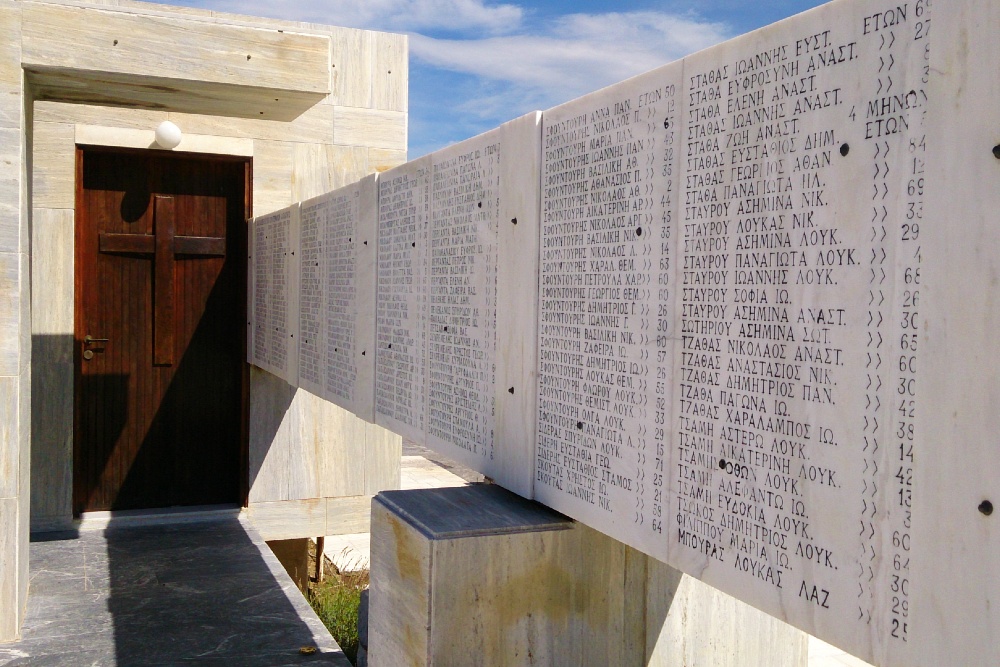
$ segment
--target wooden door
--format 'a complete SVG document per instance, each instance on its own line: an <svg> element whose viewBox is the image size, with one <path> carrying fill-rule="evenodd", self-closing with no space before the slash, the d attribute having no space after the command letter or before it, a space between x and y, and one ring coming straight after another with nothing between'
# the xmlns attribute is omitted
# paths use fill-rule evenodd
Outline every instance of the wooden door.
<svg viewBox="0 0 1000 667"><path fill-rule="evenodd" d="M245 363L246 218L249 214L249 161L136 151L128 152L82 148L77 151L75 379L74 512L228 503L240 501L246 388Z"/></svg>

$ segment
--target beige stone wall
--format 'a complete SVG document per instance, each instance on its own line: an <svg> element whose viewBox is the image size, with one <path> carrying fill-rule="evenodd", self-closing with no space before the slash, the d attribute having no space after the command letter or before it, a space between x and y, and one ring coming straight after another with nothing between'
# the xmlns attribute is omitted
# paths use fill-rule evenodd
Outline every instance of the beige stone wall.
<svg viewBox="0 0 1000 667"><path fill-rule="evenodd" d="M676 665L711 665L715 667L805 667L808 663L808 635L794 627L653 558L646 558L646 654L642 665L649 667L670 667Z"/></svg>
<svg viewBox="0 0 1000 667"><path fill-rule="evenodd" d="M127 1L80 2L0 0L0 543L0 641L13 638L19 625L27 583L27 525L42 529L71 524L72 456L75 146L80 143L142 147L152 144L155 125L168 118L179 126L186 137L177 150L252 156L254 214L266 213L406 161L408 50L405 36L261 19ZM398 486L400 438L254 369L251 376L250 503L262 503L261 514L283 516L285 538L356 531L357 507L377 490ZM305 508L323 508L323 529L316 531Z"/></svg>
<svg viewBox="0 0 1000 667"><path fill-rule="evenodd" d="M20 66L20 16L18 4L7 0L0 0L0 641L15 636L23 616L28 578L27 567L30 431L28 427L30 398L29 281L28 229L25 215L27 190L25 159L26 151L24 85Z"/></svg>
<svg viewBox="0 0 1000 667"><path fill-rule="evenodd" d="M387 493L372 503L371 605L369 619L369 663L375 667L402 665L547 665L663 667L685 665L721 667L806 667L808 660L807 634L585 525L567 520L564 528L542 529L536 524L518 525L525 511L514 504L489 504L488 496L419 499L431 491L411 491L387 500ZM449 517L426 526L426 506L449 506Z"/></svg>

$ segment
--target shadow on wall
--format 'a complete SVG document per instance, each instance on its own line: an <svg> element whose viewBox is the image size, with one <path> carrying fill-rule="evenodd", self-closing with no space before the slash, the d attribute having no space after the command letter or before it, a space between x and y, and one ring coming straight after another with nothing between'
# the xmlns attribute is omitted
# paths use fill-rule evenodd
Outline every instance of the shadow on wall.
<svg viewBox="0 0 1000 667"><path fill-rule="evenodd" d="M31 511L33 530L67 530L73 509L74 477L74 337L70 335L33 335L31 411L32 446L31 457ZM251 414L255 415L249 435L248 470L248 488L252 489L269 452L259 445L274 443L297 390L276 376L251 366L248 370L256 390L251 393ZM85 379L81 388L84 395L102 395L101 403L126 407L102 421L97 453L87 465L80 480L90 488L81 491L87 498L93 494L99 476L112 458L126 420L130 402L129 375L96 375ZM202 435L188 453L195 463L208 452L222 447L225 440L238 453L238 441L203 426L219 424L219 406L208 396L183 399L191 411L187 421L191 429ZM121 500L113 503L114 508L168 506L176 503L167 497L143 504L130 503L127 498L149 492L139 475L128 476L129 468L116 464L123 479ZM239 473L238 459L232 459L232 471L219 473L213 477L218 498L196 501L202 504L215 502L234 503L238 501ZM151 453L146 442L146 435L132 458L138 469L173 468L172 464ZM210 361L186 357L181 362L177 372L183 374L195 366L202 368ZM167 392L164 404L173 405L180 399L172 389ZM157 430L163 419L162 409L154 418L148 430ZM176 488L174 483L161 486Z"/></svg>
<svg viewBox="0 0 1000 667"><path fill-rule="evenodd" d="M249 461L249 484L248 489L252 490L268 456L270 446L277 440L276 436L290 408L297 389L278 377L251 365L250 370L250 390L249 409L251 417L250 430L248 435ZM288 470L290 466L286 465L283 469Z"/></svg>
<svg viewBox="0 0 1000 667"><path fill-rule="evenodd" d="M73 409L74 391L73 358L74 340L72 335L32 335L31 387L31 481L30 488L32 529L68 528L72 510L73 460Z"/></svg>

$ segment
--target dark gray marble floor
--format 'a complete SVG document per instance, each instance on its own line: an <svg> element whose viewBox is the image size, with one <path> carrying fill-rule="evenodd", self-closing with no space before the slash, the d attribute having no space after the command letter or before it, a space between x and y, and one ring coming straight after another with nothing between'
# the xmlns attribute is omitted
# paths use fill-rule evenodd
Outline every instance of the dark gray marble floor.
<svg viewBox="0 0 1000 667"><path fill-rule="evenodd" d="M0 644L0 666L155 666L176 665L270 667L306 664L351 665L258 534L241 518L204 522L121 528L37 536L30 546L30 582L27 614L20 643ZM299 653L302 646L317 646L318 652L309 656Z"/></svg>

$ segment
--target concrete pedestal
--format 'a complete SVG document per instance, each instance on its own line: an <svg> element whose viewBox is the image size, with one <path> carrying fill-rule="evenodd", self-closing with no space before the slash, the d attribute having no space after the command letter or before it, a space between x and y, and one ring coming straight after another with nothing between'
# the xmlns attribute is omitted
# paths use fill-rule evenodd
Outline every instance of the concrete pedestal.
<svg viewBox="0 0 1000 667"><path fill-rule="evenodd" d="M490 484L465 487L383 492L372 503L372 559L369 628L369 664L373 667L443 665L658 665L719 665L803 667L807 664L807 637L801 632L581 524Z"/></svg>

